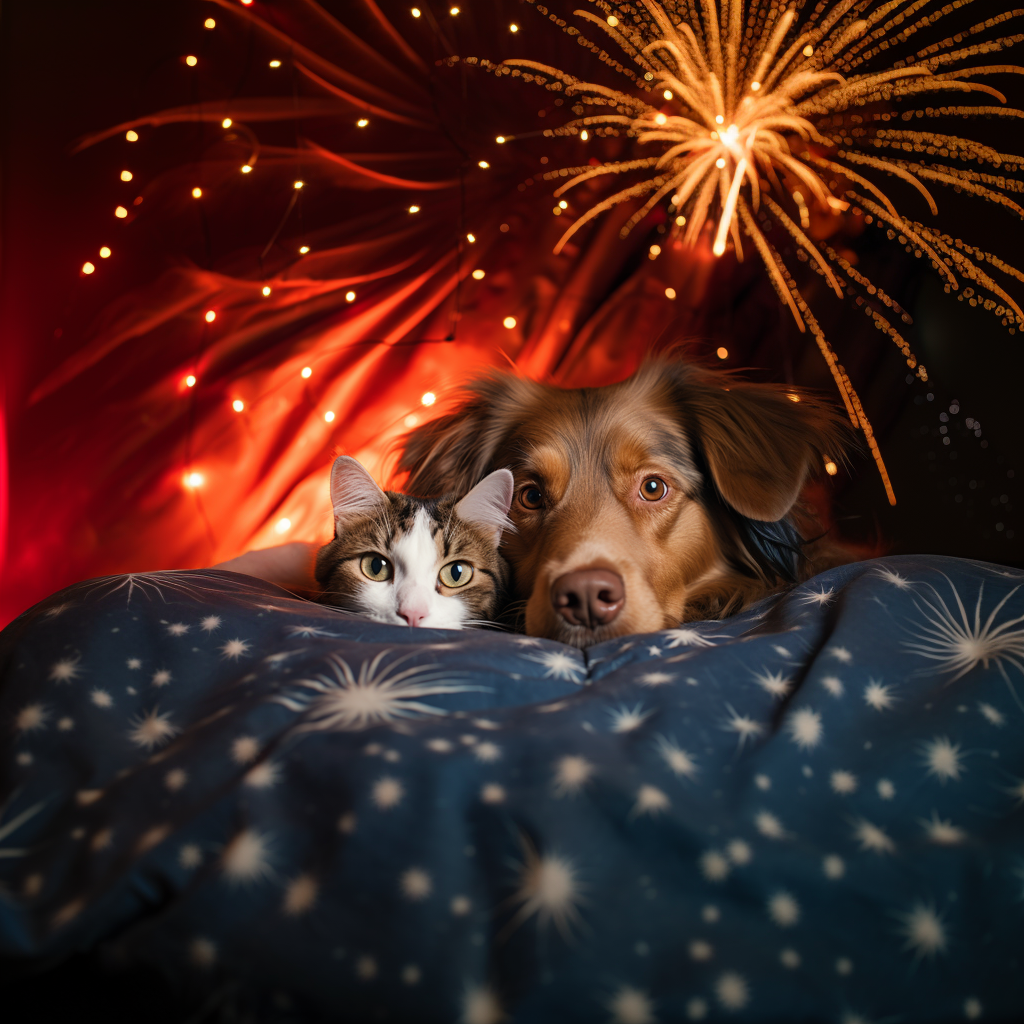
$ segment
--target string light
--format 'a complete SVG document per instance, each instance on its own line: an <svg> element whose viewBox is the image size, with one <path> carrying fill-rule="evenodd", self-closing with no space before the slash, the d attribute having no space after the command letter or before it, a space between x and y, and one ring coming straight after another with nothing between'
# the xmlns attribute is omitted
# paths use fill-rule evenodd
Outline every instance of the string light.
<svg viewBox="0 0 1024 1024"><path fill-rule="evenodd" d="M201 197L203 193L201 188L197 186L192 189L191 192L192 197L197 199Z"/></svg>
<svg viewBox="0 0 1024 1024"><path fill-rule="evenodd" d="M410 414L405 417L403 422L406 427L411 429L417 425L420 419L414 414Z"/></svg>
<svg viewBox="0 0 1024 1024"><path fill-rule="evenodd" d="M478 167L485 169L489 168L489 162L485 160L478 161Z"/></svg>
<svg viewBox="0 0 1024 1024"><path fill-rule="evenodd" d="M589 138L589 134L587 130L583 129L580 134L581 141L587 141Z"/></svg>
<svg viewBox="0 0 1024 1024"><path fill-rule="evenodd" d="M727 359L729 354L727 349L724 347L719 347L716 351L717 357L721 360Z"/></svg>
<svg viewBox="0 0 1024 1024"><path fill-rule="evenodd" d="M245 407L243 401L239 399L235 399L232 403L232 407L234 411L239 413L243 411Z"/></svg>
<svg viewBox="0 0 1024 1024"><path fill-rule="evenodd" d="M129 129L126 133L125 137L127 141L132 142L138 141L139 137L138 133L136 131Z"/></svg>
<svg viewBox="0 0 1024 1024"><path fill-rule="evenodd" d="M655 121L658 125L662 125L666 124L668 119L666 115L662 113L658 113L655 117Z"/></svg>
<svg viewBox="0 0 1024 1024"><path fill-rule="evenodd" d="M419 205L411 205L408 209L409 214L415 214L421 211Z"/></svg>
<svg viewBox="0 0 1024 1024"><path fill-rule="evenodd" d="M185 379L186 386L190 388L194 387L197 382L197 378L193 375L189 374Z"/></svg>
<svg viewBox="0 0 1024 1024"><path fill-rule="evenodd" d="M312 372L311 367L307 366L302 368L301 373L301 378L307 379L311 376Z"/></svg>
<svg viewBox="0 0 1024 1024"><path fill-rule="evenodd" d="M475 243L476 239L475 235L472 233L468 233L466 237L467 237L467 241L471 243Z"/></svg>
<svg viewBox="0 0 1024 1024"><path fill-rule="evenodd" d="M251 172L253 168L250 164L246 164L241 167L241 173L247 174Z"/></svg>
<svg viewBox="0 0 1024 1024"><path fill-rule="evenodd" d="M516 327L517 322L515 317L511 316L506 316L503 321L503 326L507 329L512 329Z"/></svg>
<svg viewBox="0 0 1024 1024"><path fill-rule="evenodd" d="M519 26L513 22L509 27L510 32L515 33L519 32Z"/></svg>
<svg viewBox="0 0 1024 1024"><path fill-rule="evenodd" d="M364 117L365 118L361 118L356 122L358 127L363 128L369 125L369 119Z"/></svg>
<svg viewBox="0 0 1024 1024"><path fill-rule="evenodd" d="M675 219L675 224L680 227L686 225L686 217L683 215L678 215Z"/></svg>
<svg viewBox="0 0 1024 1024"><path fill-rule="evenodd" d="M567 201L561 199L558 204L559 208L563 210L567 209L568 205Z"/></svg>
<svg viewBox="0 0 1024 1024"><path fill-rule="evenodd" d="M202 486L205 482L205 478L203 474L198 472L191 472L186 474L183 480L185 486L191 489L195 489Z"/></svg>
<svg viewBox="0 0 1024 1024"><path fill-rule="evenodd" d="M304 186L305 182L301 180L297 180L293 183L293 187L297 190L301 190Z"/></svg>
<svg viewBox="0 0 1024 1024"><path fill-rule="evenodd" d="M419 8L414 7L411 9L411 13L414 18L418 18L421 17L421 12Z"/></svg>
<svg viewBox="0 0 1024 1024"><path fill-rule="evenodd" d="M725 158L721 157L715 161L715 165L717 169L722 169L726 166L726 162Z"/></svg>
<svg viewBox="0 0 1024 1024"><path fill-rule="evenodd" d="M269 61L269 66L272 68L277 68L281 66L281 61L277 59Z"/></svg>
<svg viewBox="0 0 1024 1024"><path fill-rule="evenodd" d="M222 121L222 128L226 129L231 127L233 120L229 117L225 117Z"/></svg>
<svg viewBox="0 0 1024 1024"><path fill-rule="evenodd" d="M805 57L811 57L814 51L812 45L809 44L804 46L802 52Z"/></svg>
<svg viewBox="0 0 1024 1024"><path fill-rule="evenodd" d="M460 12L460 8L453 6L450 10L450 14L453 16L457 16Z"/></svg>
<svg viewBox="0 0 1024 1024"><path fill-rule="evenodd" d="M472 273L472 278L476 280L482 280L485 276L485 271L482 269L475 269Z"/></svg>
<svg viewBox="0 0 1024 1024"><path fill-rule="evenodd" d="M677 294L674 288L670 287L666 287L665 291L665 295L667 299L673 300L676 298Z"/></svg>
<svg viewBox="0 0 1024 1024"><path fill-rule="evenodd" d="M132 172L128 170L123 170L120 174L120 179L126 182L132 180L133 176Z"/></svg>
<svg viewBox="0 0 1024 1024"><path fill-rule="evenodd" d="M269 285L264 285L261 290L264 297L267 297L271 294L272 290Z"/></svg>
<svg viewBox="0 0 1024 1024"><path fill-rule="evenodd" d="M428 391L421 396L421 404L428 407L433 405L436 401L436 394Z"/></svg>
<svg viewBox="0 0 1024 1024"><path fill-rule="evenodd" d="M123 206L117 206L115 210L115 216L120 219L125 219L128 215L128 210Z"/></svg>
<svg viewBox="0 0 1024 1024"><path fill-rule="evenodd" d="M253 0L241 0L241 3L245 6L249 6L252 4Z"/></svg>
<svg viewBox="0 0 1024 1024"><path fill-rule="evenodd" d="M279 534L284 534L290 529L292 524L290 519L286 517L283 517L278 520L274 527L275 531Z"/></svg>
<svg viewBox="0 0 1024 1024"><path fill-rule="evenodd" d="M833 476L837 474L838 468L834 461L829 460L825 462L825 470L828 475Z"/></svg>
<svg viewBox="0 0 1024 1024"><path fill-rule="evenodd" d="M653 259L657 257L662 252L660 245L656 244L652 244L649 248L649 258Z"/></svg>
<svg viewBox="0 0 1024 1024"><path fill-rule="evenodd" d="M348 303L354 302L357 296L355 291L350 291L345 292L345 298Z"/></svg>
<svg viewBox="0 0 1024 1024"><path fill-rule="evenodd" d="M759 91L761 87L761 83L757 81L752 81L750 84L751 91L755 92Z"/></svg>
<svg viewBox="0 0 1024 1024"><path fill-rule="evenodd" d="M99 256L105 259L110 257L112 253L111 249L106 246L102 246L99 251Z"/></svg>
<svg viewBox="0 0 1024 1024"><path fill-rule="evenodd" d="M206 312L204 318L207 323L211 323L215 320L217 315L215 311L211 309Z"/></svg>
<svg viewBox="0 0 1024 1024"><path fill-rule="evenodd" d="M792 393L788 393L787 396L789 400L795 403L799 403L801 399L798 394Z"/></svg>
<svg viewBox="0 0 1024 1024"><path fill-rule="evenodd" d="M506 140L505 136L500 135L495 138L496 143L500 144L504 144Z"/></svg>
<svg viewBox="0 0 1024 1024"><path fill-rule="evenodd" d="M216 21L211 17L207 17L204 22L204 27L210 31L216 27Z"/></svg>
<svg viewBox="0 0 1024 1024"><path fill-rule="evenodd" d="M189 55L185 57L185 62L187 66L191 67L195 67L198 62L198 58L193 55Z"/></svg>
<svg viewBox="0 0 1024 1024"><path fill-rule="evenodd" d="M303 245L298 250L300 254L306 254L310 251L310 247L307 245Z"/></svg>
<svg viewBox="0 0 1024 1024"><path fill-rule="evenodd" d="M94 264L88 261L83 264L82 269L82 273L86 275L92 274L96 269Z"/></svg>
<svg viewBox="0 0 1024 1024"><path fill-rule="evenodd" d="M665 100L671 100L673 97L673 93L669 90L666 89L663 94Z"/></svg>
<svg viewBox="0 0 1024 1024"><path fill-rule="evenodd" d="M716 123L720 125L724 123L724 116L720 114L715 117Z"/></svg>
<svg viewBox="0 0 1024 1024"><path fill-rule="evenodd" d="M330 410L324 413L324 418L327 423L333 422L335 418L335 413Z"/></svg>
<svg viewBox="0 0 1024 1024"><path fill-rule="evenodd" d="M619 23L619 19L614 15L609 15L607 18L607 24L612 27L616 27Z"/></svg>

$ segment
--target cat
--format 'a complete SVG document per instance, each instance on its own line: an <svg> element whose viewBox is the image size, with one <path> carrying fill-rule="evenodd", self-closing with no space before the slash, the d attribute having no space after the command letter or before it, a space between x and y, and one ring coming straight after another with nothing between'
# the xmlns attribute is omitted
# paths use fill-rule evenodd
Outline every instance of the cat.
<svg viewBox="0 0 1024 1024"><path fill-rule="evenodd" d="M453 629L488 623L496 617L508 584L509 568L498 549L503 531L514 529L507 515L513 496L513 475L508 469L499 469L483 479L463 497L449 495L436 499L420 499L381 489L357 460L341 455L332 466L330 489L334 515L334 539L317 552L314 575L322 591L317 600L390 624Z"/></svg>

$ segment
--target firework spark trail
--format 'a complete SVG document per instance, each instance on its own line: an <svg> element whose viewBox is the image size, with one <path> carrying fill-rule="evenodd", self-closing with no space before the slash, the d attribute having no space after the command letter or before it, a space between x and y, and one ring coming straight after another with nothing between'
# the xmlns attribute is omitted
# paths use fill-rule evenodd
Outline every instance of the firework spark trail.
<svg viewBox="0 0 1024 1024"><path fill-rule="evenodd" d="M873 0L822 0L805 16L802 2L786 8L776 0L700 0L639 0L592 0L604 13L574 12L608 36L635 67L625 64L554 15L548 15L602 61L631 80L641 94L611 89L533 60L470 61L489 71L520 76L573 99L575 117L545 136L628 136L657 155L549 171L546 180L562 179L556 197L595 177L639 172L647 175L586 209L561 236L556 252L583 226L619 203L644 200L622 229L624 235L660 203L667 200L675 237L693 247L717 210L711 251L720 257L731 243L738 259L743 259L742 235L749 237L801 333L809 330L829 366L853 423L863 429L891 503L896 500L862 403L785 264L781 245L788 239L839 296L856 297L877 328L890 336L922 381L928 378L906 341L877 307L879 303L910 319L901 308L827 245L818 245L807 235L811 210L831 216L848 214L883 230L916 256L926 258L943 278L946 291L961 291L964 297L992 312L1013 332L1024 324L1022 307L979 263L1021 281L1024 274L995 256L902 215L871 174L885 174L913 188L935 217L939 206L928 185L950 187L1024 217L1024 208L1006 193L1024 193L1024 182L1005 175L1024 169L1024 158L940 130L889 128L887 122L994 116L1024 119L1024 112L1001 105L954 105L911 110L897 108L898 101L929 93L983 94L1005 105L1006 97L992 85L966 80L993 74L1024 74L1024 68L1006 64L954 67L967 60L1000 51L1024 40L1023 34L978 38L1024 14L1024 10L1007 11L911 52L907 41L953 12L954 4L920 16L926 1L894 0L876 7ZM970 161L999 170L995 176L949 162ZM656 107L647 99L661 92L667 102ZM868 68L882 54L885 64ZM780 242L769 240L777 225Z"/></svg>

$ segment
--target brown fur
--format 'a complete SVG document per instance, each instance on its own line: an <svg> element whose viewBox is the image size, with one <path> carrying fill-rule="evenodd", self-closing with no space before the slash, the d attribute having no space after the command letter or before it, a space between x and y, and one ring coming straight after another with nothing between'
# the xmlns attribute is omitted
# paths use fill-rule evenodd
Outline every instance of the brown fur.
<svg viewBox="0 0 1024 1024"><path fill-rule="evenodd" d="M807 577L825 566L807 556L794 526L800 491L809 474L822 464L823 451L838 460L850 434L841 417L810 394L795 388L744 382L729 374L677 362L651 361L626 381L603 388L564 390L496 372L469 384L461 408L416 430L407 437L400 467L410 471L408 490L420 494L467 490L494 467L509 466L516 477L511 516L517 531L505 536L502 549L512 566L514 591L524 604L526 632L584 646L620 635L660 630L687 620L736 612L784 582ZM627 592L623 611L609 624L593 630L565 623L550 604L551 585L561 574L583 568L608 568L622 575ZM649 475L666 480L670 490L660 502L644 502L638 488ZM544 492L543 507L530 512L520 498L528 485Z"/></svg>

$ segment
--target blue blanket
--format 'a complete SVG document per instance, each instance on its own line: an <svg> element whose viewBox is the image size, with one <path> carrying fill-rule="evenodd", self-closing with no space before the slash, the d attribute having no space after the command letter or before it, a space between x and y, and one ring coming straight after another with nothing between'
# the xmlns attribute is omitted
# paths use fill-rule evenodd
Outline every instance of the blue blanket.
<svg viewBox="0 0 1024 1024"><path fill-rule="evenodd" d="M833 570L733 618L605 643L582 652L550 641L486 631L449 632L388 627L297 599L254 578L213 570L119 576L76 585L33 608L0 634L0 953L9 961L50 962L105 941L127 960L156 965L196 1001L234 999L262 1020L567 1022L1020 1020L1024 1014L1024 574L991 565L930 556L869 561Z"/></svg>

